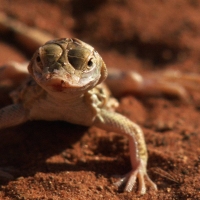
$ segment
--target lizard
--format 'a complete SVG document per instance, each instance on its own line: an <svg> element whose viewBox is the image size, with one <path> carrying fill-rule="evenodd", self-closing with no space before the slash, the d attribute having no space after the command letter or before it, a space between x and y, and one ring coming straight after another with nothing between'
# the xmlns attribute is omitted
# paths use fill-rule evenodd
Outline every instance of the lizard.
<svg viewBox="0 0 200 200"><path fill-rule="evenodd" d="M91 46L75 38L62 38L49 41L40 47L34 54L28 66L30 76L25 83L11 93L12 98L14 103L5 107L0 110L0 129L18 125L29 120L46 120L50 121L57 120L61 120L76 124L87 126L95 126L105 130L119 133L128 137L129 141L130 157L132 168L131 172L124 176L117 184L119 186L125 182L125 191L131 191L137 178L139 182L138 192L142 194L146 193L146 188L144 178L148 181L151 186L156 190L156 185L151 180L148 175L146 170L147 162L147 151L143 133L139 126L127 118L113 111L116 106L114 99L110 99L105 87L102 83L107 75L107 71L106 66L103 60L96 50Z"/></svg>
<svg viewBox="0 0 200 200"><path fill-rule="evenodd" d="M86 126L95 126L108 131L112 131L128 137L129 145L130 158L132 170L121 178L116 184L118 186L125 185L124 191L131 192L138 178L138 192L142 194L146 194L146 188L145 179L153 189L157 190L157 186L149 177L147 173L147 164L148 156L143 131L138 125L119 113L115 112L118 102L115 98L111 97L107 87L104 82L108 74L106 66L103 60L96 50L91 46L76 38L61 38L48 41L37 49L28 65L28 72L24 66L13 63L3 67L0 74L1 80L13 78L13 83L20 82L24 82L16 89L10 93L13 100L13 104L0 109L0 129L7 128L24 123L29 120L46 120L51 121L56 120L60 120ZM114 71L114 80L108 85L112 87L112 83L123 78L123 86L131 83L144 92L153 86L145 81L142 76L135 72L123 74L118 71ZM162 87L157 87L155 91L162 91L165 93L173 93L183 99L188 99L187 94L183 87L167 84L163 82ZM152 78L154 85L158 83L158 79ZM0 175L5 176L4 172L0 170ZM181 77L181 80L187 80L188 78ZM18 33L23 35L25 33L18 31ZM166 81L168 76L165 75ZM170 77L174 78L170 73ZM113 79L113 74L110 78Z"/></svg>

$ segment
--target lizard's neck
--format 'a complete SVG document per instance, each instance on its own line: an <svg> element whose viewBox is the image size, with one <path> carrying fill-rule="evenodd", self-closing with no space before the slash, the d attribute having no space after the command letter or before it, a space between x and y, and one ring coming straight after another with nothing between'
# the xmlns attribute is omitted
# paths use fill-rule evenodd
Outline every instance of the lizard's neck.
<svg viewBox="0 0 200 200"><path fill-rule="evenodd" d="M73 104L77 104L77 103L82 101L84 97L84 93L86 92L80 91L82 92L78 91L75 92L71 90L66 90L61 92L57 91L48 91L48 92L47 96L48 95L50 99L54 100L56 102Z"/></svg>

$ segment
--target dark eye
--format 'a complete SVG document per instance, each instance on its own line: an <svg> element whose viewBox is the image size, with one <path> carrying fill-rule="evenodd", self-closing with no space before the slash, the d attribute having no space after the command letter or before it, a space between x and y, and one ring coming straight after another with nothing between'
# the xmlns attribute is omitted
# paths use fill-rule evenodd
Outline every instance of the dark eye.
<svg viewBox="0 0 200 200"><path fill-rule="evenodd" d="M94 66L93 65L93 63L92 58L88 61L87 65L90 67Z"/></svg>
<svg viewBox="0 0 200 200"><path fill-rule="evenodd" d="M37 62L41 62L41 59L39 55L38 55L36 59Z"/></svg>

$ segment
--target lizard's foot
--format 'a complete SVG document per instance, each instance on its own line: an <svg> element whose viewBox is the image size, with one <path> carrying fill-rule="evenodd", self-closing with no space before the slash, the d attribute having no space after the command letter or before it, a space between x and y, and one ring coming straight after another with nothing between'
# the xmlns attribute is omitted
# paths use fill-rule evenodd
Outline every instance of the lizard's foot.
<svg viewBox="0 0 200 200"><path fill-rule="evenodd" d="M145 178L147 182L153 189L157 190L157 187L155 183L151 180L141 164L134 170L132 170L127 174L126 174L120 178L121 179L114 184L119 187L126 185L125 186L124 191L131 192L135 184L137 177L138 179L138 193L140 194L144 194L146 193L146 189L145 180Z"/></svg>

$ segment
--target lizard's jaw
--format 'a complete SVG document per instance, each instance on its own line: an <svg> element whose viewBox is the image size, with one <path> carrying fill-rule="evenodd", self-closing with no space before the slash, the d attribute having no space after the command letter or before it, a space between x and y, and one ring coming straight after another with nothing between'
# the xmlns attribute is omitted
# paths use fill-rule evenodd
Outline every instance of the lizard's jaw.
<svg viewBox="0 0 200 200"><path fill-rule="evenodd" d="M76 89L76 90L80 88L81 90L84 88L86 89L95 87L101 76L101 74L99 70L97 69L95 69L87 73L80 73L80 71L75 71L75 73L71 74L64 69L65 68L61 68L58 70L56 69L52 72L48 72L35 76L35 79L42 87L49 88L49 89L59 91Z"/></svg>

